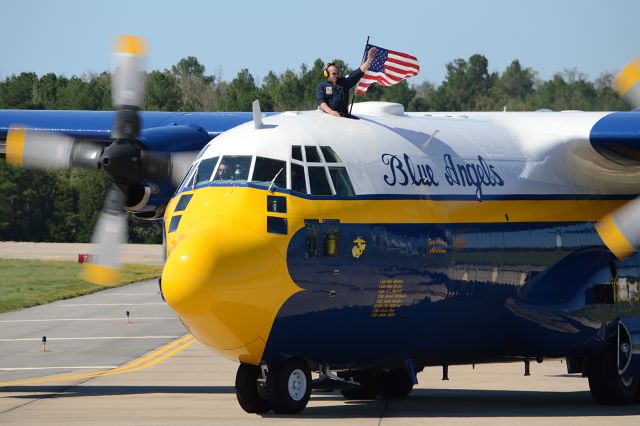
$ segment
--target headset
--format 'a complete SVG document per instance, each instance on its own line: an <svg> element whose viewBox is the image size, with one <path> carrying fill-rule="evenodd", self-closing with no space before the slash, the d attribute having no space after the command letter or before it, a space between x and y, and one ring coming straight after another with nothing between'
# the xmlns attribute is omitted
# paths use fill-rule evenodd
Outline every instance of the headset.
<svg viewBox="0 0 640 426"><path fill-rule="evenodd" d="M325 78L328 78L329 76L328 68L332 66L336 66L336 64L334 63L330 63L326 65L323 71L323 74Z"/></svg>

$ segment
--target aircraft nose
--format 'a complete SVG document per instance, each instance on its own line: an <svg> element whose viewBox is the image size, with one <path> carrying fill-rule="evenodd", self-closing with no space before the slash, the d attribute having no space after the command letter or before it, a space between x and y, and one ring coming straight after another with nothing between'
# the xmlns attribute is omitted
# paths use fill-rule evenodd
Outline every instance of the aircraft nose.
<svg viewBox="0 0 640 426"><path fill-rule="evenodd" d="M242 347L263 348L274 318L279 308L290 294L284 281L286 268L284 258L276 246L263 236L237 225L220 224L191 231L181 240L171 252L165 264L162 275L162 290L167 303L177 312L192 334L202 342L226 356L240 360L258 362L262 353L247 353ZM263 344L256 344L255 340L261 340Z"/></svg>

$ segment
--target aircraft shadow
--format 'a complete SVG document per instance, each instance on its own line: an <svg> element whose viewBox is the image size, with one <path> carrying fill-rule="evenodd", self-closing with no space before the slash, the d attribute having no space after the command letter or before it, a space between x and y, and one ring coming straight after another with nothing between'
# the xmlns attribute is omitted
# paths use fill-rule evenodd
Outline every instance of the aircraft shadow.
<svg viewBox="0 0 640 426"><path fill-rule="evenodd" d="M88 386L78 385L66 386L62 385L58 386L11 386L0 388L0 398L20 398L29 399L46 397L55 399L59 398L82 397L109 396L131 395L154 394L220 394L231 393L235 394L235 388L232 386ZM1 395L9 393L21 393L21 395Z"/></svg>
<svg viewBox="0 0 640 426"><path fill-rule="evenodd" d="M301 413L297 415L303 418L322 418L383 417L424 417L428 418L493 417L509 418L514 417L569 417L618 416L640 415L640 404L625 406L602 406L594 404L588 391L570 392L491 390L463 390L457 389L445 390L416 389L406 398L384 400L358 401L343 400L344 404L317 407L311 404ZM311 401L329 399L330 395L314 395ZM272 413L263 417L281 417ZM337 395L330 399L339 398Z"/></svg>

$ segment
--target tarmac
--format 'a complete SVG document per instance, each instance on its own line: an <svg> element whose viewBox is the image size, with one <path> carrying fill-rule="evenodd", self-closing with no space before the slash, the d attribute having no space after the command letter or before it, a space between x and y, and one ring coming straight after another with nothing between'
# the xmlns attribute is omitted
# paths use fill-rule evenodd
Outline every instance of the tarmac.
<svg viewBox="0 0 640 426"><path fill-rule="evenodd" d="M292 416L246 414L237 404L234 389L236 363L219 357L187 334L177 317L160 298L155 281L147 281L88 295L0 315L0 424L61 425L75 424L90 425L255 425L324 425L330 422L340 425L479 425L602 424L613 421L617 425L640 425L640 406L606 407L595 405L591 399L586 378L567 374L563 360L546 360L541 364L531 363L531 376L524 376L524 364L484 364L472 366L450 366L448 381L443 381L441 368L428 368L418 376L420 382L407 398L366 401L347 401L338 393L313 393L308 406L301 414ZM50 247L58 256L61 252L58 247ZM0 257L5 257L2 246L0 242ZM65 250L72 255L76 247ZM42 336L47 336L46 346L42 342Z"/></svg>

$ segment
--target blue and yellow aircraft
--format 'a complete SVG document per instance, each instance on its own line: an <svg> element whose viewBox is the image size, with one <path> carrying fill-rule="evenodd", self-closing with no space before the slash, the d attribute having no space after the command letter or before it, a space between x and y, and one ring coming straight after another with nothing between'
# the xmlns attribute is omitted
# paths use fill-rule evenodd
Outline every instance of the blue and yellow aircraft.
<svg viewBox="0 0 640 426"><path fill-rule="evenodd" d="M261 114L256 103L253 113L140 113L144 82L138 66L145 47L140 39L125 36L119 43L119 65L114 74L114 112L0 111L0 135L6 139L7 161L27 167L103 169L114 178L94 238L98 251L85 276L93 282L108 283L117 267L117 244L125 240L125 210L149 219L164 218L165 263L160 283L162 294L193 336L219 354L240 363L235 382L238 401L246 412L298 413L306 406L312 388L340 389L347 399L407 396L424 366L539 360L548 357L566 357L568 372L586 375L595 402L602 404L627 404L640 401L640 231L636 218L640 210L640 116L639 112L406 113L401 105L371 102L354 105L355 119L336 118L319 111ZM638 105L640 66L637 60L622 71L617 81L621 92Z"/></svg>

